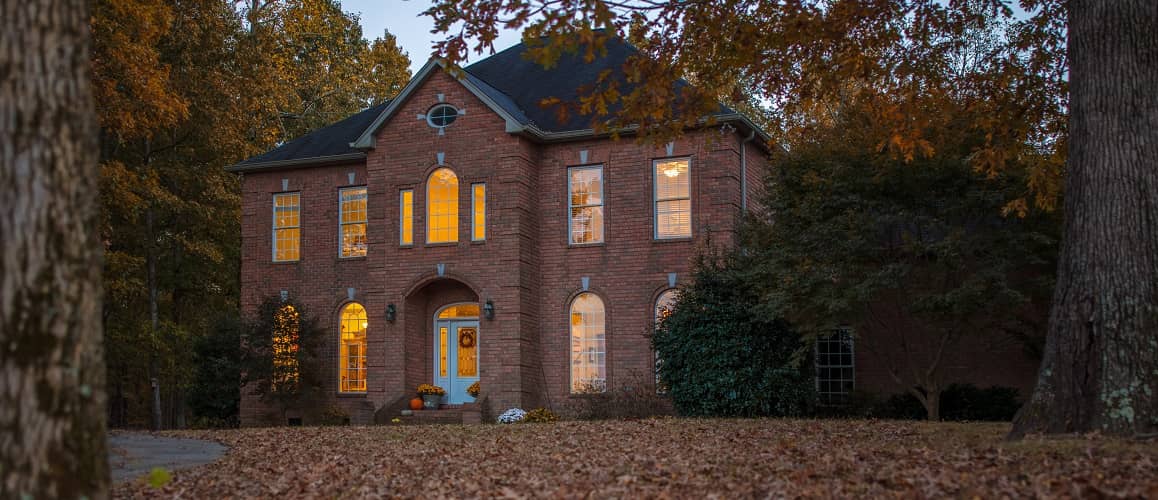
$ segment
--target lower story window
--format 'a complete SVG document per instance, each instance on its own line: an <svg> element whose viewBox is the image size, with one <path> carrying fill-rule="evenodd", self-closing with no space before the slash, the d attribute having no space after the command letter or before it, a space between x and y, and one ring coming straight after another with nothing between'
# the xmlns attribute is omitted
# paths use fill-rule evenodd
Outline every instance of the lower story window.
<svg viewBox="0 0 1158 500"><path fill-rule="evenodd" d="M603 300L591 292L583 292L573 300L570 310L571 360L571 393L581 393L604 392L606 385L606 367L605 312Z"/></svg>
<svg viewBox="0 0 1158 500"><path fill-rule="evenodd" d="M351 303L342 308L340 328L340 351L339 355L340 371L340 392L366 392L366 373L365 369L366 355L366 335L368 324L366 311L363 306L357 303Z"/></svg>
<svg viewBox="0 0 1158 500"><path fill-rule="evenodd" d="M816 389L821 403L837 405L845 403L855 384L855 370L854 343L851 330L847 328L841 328L817 339L815 347Z"/></svg>

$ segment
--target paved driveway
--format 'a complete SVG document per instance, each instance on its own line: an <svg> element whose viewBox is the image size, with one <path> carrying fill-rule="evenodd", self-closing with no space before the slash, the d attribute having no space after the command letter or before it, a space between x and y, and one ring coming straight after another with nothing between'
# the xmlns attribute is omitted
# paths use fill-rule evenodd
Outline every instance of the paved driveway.
<svg viewBox="0 0 1158 500"><path fill-rule="evenodd" d="M113 482L118 482L133 479L147 474L155 467L162 467L170 471L210 463L223 455L228 448L216 442L203 440L163 437L141 432L114 431L109 436L110 461Z"/></svg>

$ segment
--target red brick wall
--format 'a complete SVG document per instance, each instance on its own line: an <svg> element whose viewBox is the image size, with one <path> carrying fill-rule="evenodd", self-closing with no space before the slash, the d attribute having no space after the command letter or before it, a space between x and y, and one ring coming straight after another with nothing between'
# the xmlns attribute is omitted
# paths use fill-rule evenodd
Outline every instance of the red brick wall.
<svg viewBox="0 0 1158 500"><path fill-rule="evenodd" d="M334 331L334 341L325 343L323 354L333 365L325 386L327 393L338 394L337 359L338 353L337 330L339 310L349 301L347 288L355 288L354 300L362 303L372 324L381 321L382 307L371 299L369 283L364 282L367 269L367 258L338 258L338 191L341 187L367 185L366 169L361 165L338 165L245 175L243 182L242 229L241 300L243 311L252 314L264 299L285 291L311 315ZM272 262L272 194L284 191L300 191L301 253L297 262ZM271 410L243 389L241 416L243 424L284 423L279 415L270 415ZM367 407L356 397L343 397L330 403L342 408L359 420L365 420ZM355 173L355 183L349 183L348 173ZM377 201L369 200L370 210L374 210ZM282 188L282 179L287 181L287 190Z"/></svg>

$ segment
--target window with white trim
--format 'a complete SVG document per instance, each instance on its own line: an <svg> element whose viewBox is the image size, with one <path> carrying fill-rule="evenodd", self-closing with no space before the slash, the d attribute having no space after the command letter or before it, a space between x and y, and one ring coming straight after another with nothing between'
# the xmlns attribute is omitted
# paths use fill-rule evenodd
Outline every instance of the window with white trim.
<svg viewBox="0 0 1158 500"><path fill-rule="evenodd" d="M458 178L454 172L447 168L439 168L430 174L427 183L427 210L426 215L427 243L437 243L458 242L459 196L458 190L459 186Z"/></svg>
<svg viewBox="0 0 1158 500"><path fill-rule="evenodd" d="M291 393L297 390L300 379L299 351L300 321L300 314L290 303L278 308L274 315L273 327L271 333L271 347L273 364L270 382L272 391L279 393Z"/></svg>
<svg viewBox="0 0 1158 500"><path fill-rule="evenodd" d="M274 262L298 261L300 256L300 192L273 194L273 258Z"/></svg>
<svg viewBox="0 0 1158 500"><path fill-rule="evenodd" d="M366 336L368 325L367 315L363 306L358 303L350 303L342 308L340 323L340 334L339 371L340 383L339 388L341 392L366 392Z"/></svg>
<svg viewBox="0 0 1158 500"><path fill-rule="evenodd" d="M340 257L360 257L366 255L367 249L366 223L367 219L367 190L365 186L339 189L340 201L339 205L340 245Z"/></svg>
<svg viewBox="0 0 1158 500"><path fill-rule="evenodd" d="M400 190L400 245L405 246L413 245L413 189Z"/></svg>
<svg viewBox="0 0 1158 500"><path fill-rule="evenodd" d="M584 292L573 298L569 313L570 318L571 356L571 393L580 393L603 392L606 387L606 350L605 327L605 308L601 298L591 292Z"/></svg>
<svg viewBox="0 0 1158 500"><path fill-rule="evenodd" d="M656 301L655 308L655 325L657 329L662 320L668 317L671 313L672 308L675 304L677 299L676 293L676 289L668 289L661 293ZM654 354L655 370L655 377L657 393L662 394L667 392L667 388L661 382L659 375L659 370L662 362L657 350Z"/></svg>
<svg viewBox="0 0 1158 500"><path fill-rule="evenodd" d="M486 187L485 183L476 183L471 185L472 189L472 241L482 241L486 239Z"/></svg>
<svg viewBox="0 0 1158 500"><path fill-rule="evenodd" d="M654 189L654 205L655 227L654 238L659 239L687 238L692 236L691 229L690 160L686 158L657 160L653 161Z"/></svg>
<svg viewBox="0 0 1158 500"><path fill-rule="evenodd" d="M460 114L459 110L453 106L448 104L437 104L427 111L426 116L427 123L434 128L441 129L449 126L455 121Z"/></svg>
<svg viewBox="0 0 1158 500"><path fill-rule="evenodd" d="M586 244L603 242L604 238L603 219L603 170L601 165L594 166L572 167L568 169L569 239L569 244Z"/></svg>
<svg viewBox="0 0 1158 500"><path fill-rule="evenodd" d="M854 340L851 330L847 328L840 328L817 338L815 346L816 388L820 403L838 405L846 402L855 385L855 369Z"/></svg>

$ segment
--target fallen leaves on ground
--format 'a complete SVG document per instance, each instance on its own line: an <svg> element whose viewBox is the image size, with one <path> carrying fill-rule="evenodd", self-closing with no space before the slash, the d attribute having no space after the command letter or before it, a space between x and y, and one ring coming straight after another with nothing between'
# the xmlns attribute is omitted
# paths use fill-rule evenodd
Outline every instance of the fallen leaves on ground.
<svg viewBox="0 0 1158 500"><path fill-rule="evenodd" d="M153 488L141 481L121 483L114 488L115 497L249 498L454 497L549 497L553 498L662 497L1030 497L1089 497L1158 498L1158 444L1089 436L1069 439L1031 439L1014 443L1003 442L1008 425L839 420L713 420L668 418L655 420L570 422L552 424L278 428L179 432L177 436L216 440L230 447L228 454L213 464L175 472L164 488Z"/></svg>

